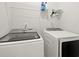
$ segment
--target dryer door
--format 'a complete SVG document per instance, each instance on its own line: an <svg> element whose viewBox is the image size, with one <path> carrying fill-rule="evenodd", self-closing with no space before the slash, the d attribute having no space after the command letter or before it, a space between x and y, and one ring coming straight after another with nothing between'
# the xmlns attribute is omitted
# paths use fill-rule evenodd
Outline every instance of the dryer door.
<svg viewBox="0 0 79 59"><path fill-rule="evenodd" d="M62 57L79 57L79 40L75 40L75 41L63 42L62 45Z"/></svg>
<svg viewBox="0 0 79 59"><path fill-rule="evenodd" d="M60 56L63 57L79 57L79 38L72 38L68 39L63 39L63 41L60 41ZM74 39L75 40L70 40L70 39ZM66 41L65 42L65 40L66 40ZM68 41L67 42L67 40L68 40Z"/></svg>

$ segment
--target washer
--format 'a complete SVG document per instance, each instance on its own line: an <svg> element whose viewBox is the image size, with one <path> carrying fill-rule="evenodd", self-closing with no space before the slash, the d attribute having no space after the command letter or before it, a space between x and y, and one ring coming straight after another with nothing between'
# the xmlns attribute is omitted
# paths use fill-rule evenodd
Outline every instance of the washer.
<svg viewBox="0 0 79 59"><path fill-rule="evenodd" d="M38 34L38 38L36 35L36 38L31 39L33 38L30 39L25 39L21 40L23 39L19 40L20 39L16 40L18 39L11 39L11 38L10 34L13 34L11 33L9 34L4 37L0 39L0 57L43 57L44 55L44 42L42 37L36 32Z"/></svg>
<svg viewBox="0 0 79 59"><path fill-rule="evenodd" d="M44 34L43 32L44 37L43 35L44 41L45 42L44 45L45 45L44 50L45 50L44 53L45 51L45 56L48 57L68 57L79 56L79 35L71 32L66 31L62 30L64 31L50 31L44 30Z"/></svg>

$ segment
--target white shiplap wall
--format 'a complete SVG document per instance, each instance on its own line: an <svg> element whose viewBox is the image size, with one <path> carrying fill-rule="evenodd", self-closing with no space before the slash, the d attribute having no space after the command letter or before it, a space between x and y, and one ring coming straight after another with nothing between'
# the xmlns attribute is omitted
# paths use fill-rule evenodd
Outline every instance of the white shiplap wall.
<svg viewBox="0 0 79 59"><path fill-rule="evenodd" d="M51 27L50 21L47 19L42 18L41 16L40 5L42 3L38 2L17 2L13 3L7 3L10 10L11 22L12 25L11 26L12 29L17 28L24 28L24 25L27 24L27 26L32 28L36 29L36 30L41 32L42 30L48 27ZM49 14L48 12L49 15L51 11L53 7L55 10L57 8L57 4L55 2L53 3L54 2L49 2L48 5L48 10Z"/></svg>
<svg viewBox="0 0 79 59"><path fill-rule="evenodd" d="M0 38L6 35L6 33L7 35L10 29L9 26L9 22L7 10L6 3L2 2L0 2Z"/></svg>
<svg viewBox="0 0 79 59"><path fill-rule="evenodd" d="M37 30L37 31L41 31L46 28L48 27L52 27L53 26L52 22L55 23L54 20L56 19L51 18L47 19L43 19L41 16L40 11L40 2L20 2L14 3L16 2L13 3L9 2L11 3L7 3L7 4L9 8L8 7L9 10L11 22L10 21L11 25L10 29L11 27L11 29L16 28L23 28L26 23L28 24L28 27L31 27ZM65 30L77 33L79 33L79 24L78 26L79 22L79 3L77 2L48 2L48 13L50 16L50 13L53 7L53 9L62 9L63 10L63 14L60 20L56 20L59 21L59 25L58 23L57 26L63 28ZM51 23L50 21L51 19Z"/></svg>
<svg viewBox="0 0 79 59"><path fill-rule="evenodd" d="M60 21L61 21L60 26L61 24L61 28L63 28L65 30L70 31L76 33L78 33L79 35L79 2L62 2L64 3L60 2L62 3L58 3L58 8L62 9L64 12Z"/></svg>

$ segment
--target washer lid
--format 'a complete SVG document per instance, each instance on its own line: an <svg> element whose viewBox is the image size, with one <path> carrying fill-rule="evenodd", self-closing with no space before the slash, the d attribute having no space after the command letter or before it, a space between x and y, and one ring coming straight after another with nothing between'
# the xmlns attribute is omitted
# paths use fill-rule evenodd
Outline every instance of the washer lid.
<svg viewBox="0 0 79 59"><path fill-rule="evenodd" d="M46 31L45 29L45 32L55 37L56 38L63 38L74 37L78 37L79 35L78 34L66 31Z"/></svg>

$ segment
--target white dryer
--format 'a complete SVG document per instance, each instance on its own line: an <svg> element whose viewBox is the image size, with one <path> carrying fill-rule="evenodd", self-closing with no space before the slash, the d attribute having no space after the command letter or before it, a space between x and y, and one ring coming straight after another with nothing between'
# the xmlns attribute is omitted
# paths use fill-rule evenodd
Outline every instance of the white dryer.
<svg viewBox="0 0 79 59"><path fill-rule="evenodd" d="M44 30L44 34L43 32L44 36L43 35L44 40L44 46L45 44L44 51L45 49L44 53L45 51L45 56L48 57L72 57L76 56L74 57L78 56L79 58L79 35L71 32L65 31L50 31Z"/></svg>

